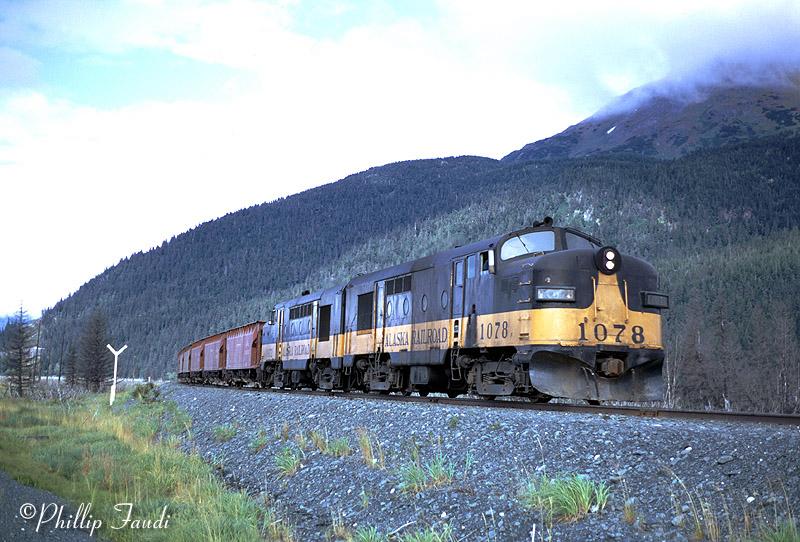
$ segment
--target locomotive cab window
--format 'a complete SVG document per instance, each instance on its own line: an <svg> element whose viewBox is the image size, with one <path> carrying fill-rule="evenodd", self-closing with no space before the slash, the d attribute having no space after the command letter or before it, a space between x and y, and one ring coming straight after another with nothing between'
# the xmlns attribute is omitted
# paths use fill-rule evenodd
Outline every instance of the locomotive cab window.
<svg viewBox="0 0 800 542"><path fill-rule="evenodd" d="M477 260L476 255L471 255L466 259L467 271L467 279L473 279L476 275L476 266Z"/></svg>
<svg viewBox="0 0 800 542"><path fill-rule="evenodd" d="M600 247L584 237L575 234L570 232L566 232L566 241L568 249L599 249Z"/></svg>
<svg viewBox="0 0 800 542"><path fill-rule="evenodd" d="M536 231L520 235L516 235L505 241L501 248L500 255L500 260L508 260L520 256L528 254L541 254L555 250L555 236L553 231Z"/></svg>
<svg viewBox="0 0 800 542"><path fill-rule="evenodd" d="M464 277L463 278L464 270L464 261L457 261L454 270L454 283L457 287L463 285Z"/></svg>
<svg viewBox="0 0 800 542"><path fill-rule="evenodd" d="M480 253L480 274L487 274L490 272L489 261L490 260L489 255L489 251L485 251Z"/></svg>

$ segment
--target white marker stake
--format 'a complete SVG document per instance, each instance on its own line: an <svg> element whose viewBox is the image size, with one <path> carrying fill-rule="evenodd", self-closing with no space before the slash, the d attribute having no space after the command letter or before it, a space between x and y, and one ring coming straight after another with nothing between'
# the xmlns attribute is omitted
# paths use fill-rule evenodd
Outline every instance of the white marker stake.
<svg viewBox="0 0 800 542"><path fill-rule="evenodd" d="M114 363L113 380L110 395L110 406L112 406L115 398L116 385L117 381L117 376L118 356L128 347L125 344L118 352L109 344L107 344L107 348L113 353L114 357Z"/></svg>

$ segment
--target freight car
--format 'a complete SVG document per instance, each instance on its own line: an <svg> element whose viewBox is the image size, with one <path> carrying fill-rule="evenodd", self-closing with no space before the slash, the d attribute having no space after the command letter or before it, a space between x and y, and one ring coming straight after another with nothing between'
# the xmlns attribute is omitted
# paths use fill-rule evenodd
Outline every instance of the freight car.
<svg viewBox="0 0 800 542"><path fill-rule="evenodd" d="M453 396L469 392L486 397L518 395L542 402L557 397L590 400L656 400L661 398L663 357L661 310L668 309L668 295L659 292L658 278L653 266L638 258L626 255L577 229L554 226L550 217L527 228L356 277L345 284L301 296L275 305L268 323L258 322L195 342L178 352L180 381L350 391L419 393L440 392ZM230 339L244 335L250 346L246 363L232 362Z"/></svg>

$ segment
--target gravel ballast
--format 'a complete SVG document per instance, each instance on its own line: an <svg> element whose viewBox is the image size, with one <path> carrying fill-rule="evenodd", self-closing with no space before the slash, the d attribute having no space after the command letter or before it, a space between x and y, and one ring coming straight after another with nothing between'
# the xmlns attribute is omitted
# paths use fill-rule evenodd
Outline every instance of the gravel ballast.
<svg viewBox="0 0 800 542"><path fill-rule="evenodd" d="M687 540L693 537L696 515L705 530L717 527L725 538L730 532L743 533L746 517L752 524L760 514L770 517L800 512L800 427L761 424L649 419L611 415L560 413L384 401L365 398L346 399L207 387L193 387L171 383L161 386L165 398L173 400L193 418L192 427L183 444L187 451L195 451L217 466L227 483L271 503L294 528L298 540L330 540L333 517L354 531L360 526L376 526L382 533L407 533L429 526L451 525L457 540L530 541L533 529L536 540L574 540ZM611 492L606 508L574 521L548 520L541 511L524 506L519 492L530 477L576 474L609 485ZM453 468L452 482L414 492L404 488L401 469L411 461L416 449L423 467L440 454ZM367 466L358 445L358 430L364 427L384 451L384 468ZM307 437L314 430L330 439L349 438L351 455L336 457L320 452ZM295 474L284 474L276 464L276 457L287 447L302 459Z"/></svg>

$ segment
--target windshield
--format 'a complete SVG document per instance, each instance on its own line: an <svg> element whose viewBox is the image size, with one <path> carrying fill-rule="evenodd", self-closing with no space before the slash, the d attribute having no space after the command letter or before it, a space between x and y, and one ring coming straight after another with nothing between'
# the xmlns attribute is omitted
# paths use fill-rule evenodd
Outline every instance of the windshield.
<svg viewBox="0 0 800 542"><path fill-rule="evenodd" d="M586 238L575 234L567 231L566 235L567 249L596 249L601 248Z"/></svg>
<svg viewBox="0 0 800 542"><path fill-rule="evenodd" d="M553 231L537 231L515 236L508 239L501 247L500 256L501 260L507 260L521 255L530 254L539 254L555 250L555 236Z"/></svg>

